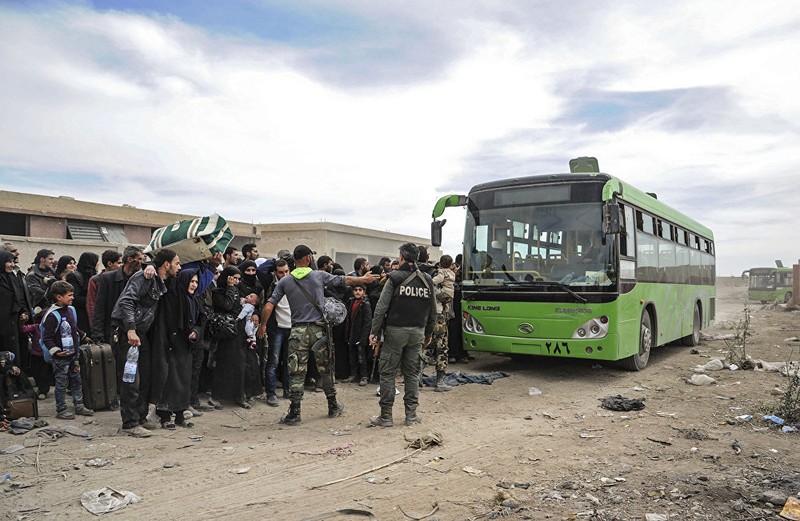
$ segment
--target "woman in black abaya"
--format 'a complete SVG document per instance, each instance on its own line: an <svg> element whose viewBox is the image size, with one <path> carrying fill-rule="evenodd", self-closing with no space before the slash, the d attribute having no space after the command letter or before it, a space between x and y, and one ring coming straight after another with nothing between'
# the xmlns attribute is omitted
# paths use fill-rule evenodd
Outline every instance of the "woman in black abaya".
<svg viewBox="0 0 800 521"><path fill-rule="evenodd" d="M200 311L201 305L196 291L198 284L198 270L194 269L180 270L175 278L168 280L168 291L160 301L153 341L153 397L160 396L156 410L163 428L172 429L177 425L187 427L193 426L192 422L184 421L184 411L189 408L191 389L192 359L192 349L196 341L201 340L204 325ZM173 423L172 413L176 415Z"/></svg>
<svg viewBox="0 0 800 521"><path fill-rule="evenodd" d="M246 351L248 347L242 322L237 322L236 335L232 338L217 340L216 365L213 372L212 391L212 397L209 404L217 408L222 408L218 400L231 400L247 410L251 407L246 398L245 386L246 364ZM212 301L214 313L227 315L235 321L242 308L241 300L243 296L240 291L241 272L235 266L229 266L223 270L219 276L216 288L212 290Z"/></svg>

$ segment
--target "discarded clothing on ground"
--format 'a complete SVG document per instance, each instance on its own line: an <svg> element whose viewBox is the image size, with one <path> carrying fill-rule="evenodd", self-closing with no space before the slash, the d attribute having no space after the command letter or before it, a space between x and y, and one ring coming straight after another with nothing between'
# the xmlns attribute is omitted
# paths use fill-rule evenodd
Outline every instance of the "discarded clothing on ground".
<svg viewBox="0 0 800 521"><path fill-rule="evenodd" d="M86 492L83 493L80 500L82 505L92 514L99 515L118 510L130 504L136 503L142 499L132 492L123 490L118 490L108 487L103 488Z"/></svg>
<svg viewBox="0 0 800 521"><path fill-rule="evenodd" d="M8 432L15 435L24 434L33 429L47 426L48 424L45 420L41 419L25 418L19 418L11 422L9 426Z"/></svg>
<svg viewBox="0 0 800 521"><path fill-rule="evenodd" d="M498 371L490 373L476 374L454 372L448 372L445 374L444 383L451 387L464 384L477 383L491 385L493 381L501 378L510 376L508 373ZM436 387L437 376L423 376L422 380L424 385L428 387Z"/></svg>
<svg viewBox="0 0 800 521"><path fill-rule="evenodd" d="M615 396L611 396L601 399L601 406L606 409L617 411L635 411L644 409L644 398L637 399L622 397L620 394Z"/></svg>

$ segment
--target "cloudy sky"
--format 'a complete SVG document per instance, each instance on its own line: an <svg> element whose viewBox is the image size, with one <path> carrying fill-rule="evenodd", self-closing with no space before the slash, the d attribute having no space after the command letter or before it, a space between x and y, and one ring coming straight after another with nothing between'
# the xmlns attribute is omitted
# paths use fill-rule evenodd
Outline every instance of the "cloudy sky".
<svg viewBox="0 0 800 521"><path fill-rule="evenodd" d="M787 264L800 258L795 195L800 144L800 71L794 63L800 51L800 8L791 2L597 2L469 1L459 2L346 0L302 1L243 0L207 1L110 0L58 2L0 0L0 188L199 215L217 212L230 219L251 222L329 221L427 237L432 206L441 194L466 193L473 184L510 177L567 171L570 157L596 155L603 171L621 177L709 226L716 233L719 275L728 275L781 258ZM444 249L454 254L460 247L463 210L448 210Z"/></svg>

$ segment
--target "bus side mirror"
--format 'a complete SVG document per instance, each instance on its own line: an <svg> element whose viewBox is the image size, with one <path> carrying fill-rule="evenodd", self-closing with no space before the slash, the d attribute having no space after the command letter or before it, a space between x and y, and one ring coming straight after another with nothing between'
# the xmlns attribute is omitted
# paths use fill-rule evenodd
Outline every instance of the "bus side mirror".
<svg viewBox="0 0 800 521"><path fill-rule="evenodd" d="M446 224L446 219L440 220L434 219L431 225L431 245L435 247L441 246L442 240L442 227Z"/></svg>
<svg viewBox="0 0 800 521"><path fill-rule="evenodd" d="M612 234L618 234L621 232L620 219L620 208L618 203L614 202L606 202L603 208L603 233L607 235Z"/></svg>

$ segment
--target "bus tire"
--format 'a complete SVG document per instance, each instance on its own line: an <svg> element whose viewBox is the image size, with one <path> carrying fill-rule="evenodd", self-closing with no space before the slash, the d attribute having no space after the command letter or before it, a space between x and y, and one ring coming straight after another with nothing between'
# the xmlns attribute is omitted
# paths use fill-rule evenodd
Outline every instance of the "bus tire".
<svg viewBox="0 0 800 521"><path fill-rule="evenodd" d="M700 309L699 304L695 304L693 315L693 322L692 333L688 335L681 338L681 341L684 346L695 346L699 345L700 341L701 317Z"/></svg>
<svg viewBox="0 0 800 521"><path fill-rule="evenodd" d="M785 294L784 303L788 304L792 299L793 295L791 291L790 291Z"/></svg>
<svg viewBox="0 0 800 521"><path fill-rule="evenodd" d="M640 329L639 344L639 352L631 356L620 361L622 367L627 370L632 371L638 371L642 370L646 367L654 341L654 337L651 317L648 310L644 310L642 314Z"/></svg>

